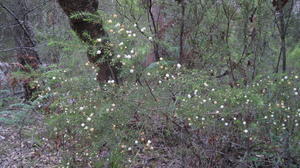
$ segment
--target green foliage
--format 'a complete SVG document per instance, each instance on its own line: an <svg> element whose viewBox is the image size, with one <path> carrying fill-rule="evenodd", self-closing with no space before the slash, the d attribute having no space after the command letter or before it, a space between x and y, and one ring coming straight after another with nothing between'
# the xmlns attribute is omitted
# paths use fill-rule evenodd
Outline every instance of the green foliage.
<svg viewBox="0 0 300 168"><path fill-rule="evenodd" d="M300 66L300 45L296 45L298 46L295 46L293 50L292 49L288 55L289 60L288 61L294 68L298 70Z"/></svg>
<svg viewBox="0 0 300 168"><path fill-rule="evenodd" d="M173 123L182 120L187 123L188 129L201 130L203 138L209 138L223 136L228 140L215 139L219 144L218 149L224 153L228 148L227 143L237 143L241 145L250 145L251 149L246 150L242 148L235 149L243 151L239 156L244 158L243 162L248 165L285 165L284 151L280 150L285 148L285 139L289 138L289 146L288 150L292 158L296 160L299 155L298 146L299 136L299 94L300 83L297 75L284 75L264 76L260 77L250 85L231 88L227 85L223 85L216 79L200 71L181 68L167 61L160 61L157 65L149 66L140 77L141 84L136 84L130 76L120 87L110 82L100 87L92 76L86 75L70 77L70 72L56 69L45 74L49 80L57 75L57 80L52 83L48 81L50 89L46 86L41 96L46 98L37 100L42 108L50 116L48 122L49 137L53 139L63 136L64 148L71 150L65 155L72 159L68 159L63 162L70 165L77 166L88 163L95 167L106 165L113 167L120 167L129 166L138 161L140 157L133 157L142 147L145 153L151 152L151 145L147 144L147 140L164 139L161 143L167 146L181 143L180 139L168 140L177 137L177 125L159 118L166 116L171 118L175 117ZM189 135L181 135L189 141L194 141ZM157 130L160 124L165 125L164 130ZM210 158L203 158L202 162L207 162ZM42 107L51 101L51 106ZM182 152L182 148L177 148L176 152ZM153 143L153 148L158 148L157 144ZM187 153L192 153L187 148Z"/></svg>
<svg viewBox="0 0 300 168"><path fill-rule="evenodd" d="M1 111L0 112L0 123L11 125L18 127L23 127L24 125L28 125L33 123L33 121L30 116L31 116L31 113L34 107L34 106L27 104L20 103L16 103L14 104L10 104L7 110Z"/></svg>
<svg viewBox="0 0 300 168"><path fill-rule="evenodd" d="M187 13L184 18L186 26L184 50L187 58L193 65L188 67L176 63L179 53L178 39L180 15L173 15L179 13L181 6L176 2L169 3L163 14L167 23L169 18L174 18L174 25L166 23L166 30L161 34L164 38L158 39L152 28L148 28L147 5L135 0L120 0L117 6L119 15L100 12L93 14L83 12L73 14L72 19L82 18L86 21L103 24L108 36L93 41L91 35L85 32L84 36L90 40L92 45L88 47L77 39L74 32L70 35L72 40L63 40L59 37L51 37L47 46L61 48L61 62L41 69L31 74L36 79L32 85L38 86L37 99L31 103L47 116L47 138L56 142L58 147L64 151L62 165L68 167L160 167L159 162L171 164L177 159L194 167L285 167L289 166L299 167L300 160L299 145L300 136L299 132L300 102L299 92L300 84L298 74L268 74L277 54L278 39L272 25L272 15L267 12L271 4L262 0L253 1L239 0L237 4L227 1L220 3L213 1L192 1L186 4ZM99 84L96 80L96 66L87 61L85 52L88 48L89 55L95 55L99 52L104 52L104 56L98 63L105 62L107 58L112 59L112 64L121 63L120 74L121 82L118 86L112 80ZM144 67L145 60L151 53L156 42L164 50L161 60ZM289 61L298 67L298 47L289 53ZM218 80L215 76L225 70L233 72ZM249 17L257 10L255 23L249 23ZM241 76L243 70L249 79L244 85ZM25 78L27 74L18 72L14 75L19 78ZM249 35L252 30L256 30L255 38ZM14 104L11 108L19 108L24 105ZM112 50L107 51L108 45ZM159 5L166 5L164 1ZM232 62L238 65L232 66Z"/></svg>

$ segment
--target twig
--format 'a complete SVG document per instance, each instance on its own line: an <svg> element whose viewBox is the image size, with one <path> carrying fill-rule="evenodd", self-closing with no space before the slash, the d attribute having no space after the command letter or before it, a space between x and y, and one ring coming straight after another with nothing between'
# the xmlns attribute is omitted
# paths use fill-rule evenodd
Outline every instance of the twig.
<svg viewBox="0 0 300 168"><path fill-rule="evenodd" d="M150 93L156 102L158 102L158 101L154 94L153 95L152 89L151 89L147 80L145 80L146 85L150 92Z"/></svg>
<svg viewBox="0 0 300 168"><path fill-rule="evenodd" d="M31 38L30 34L27 30L23 23L23 21L19 21L21 20L8 8L0 2L0 6L7 11L10 15L14 17L14 18L20 26L24 31L25 35L26 35L32 45L35 46L35 44L33 40Z"/></svg>

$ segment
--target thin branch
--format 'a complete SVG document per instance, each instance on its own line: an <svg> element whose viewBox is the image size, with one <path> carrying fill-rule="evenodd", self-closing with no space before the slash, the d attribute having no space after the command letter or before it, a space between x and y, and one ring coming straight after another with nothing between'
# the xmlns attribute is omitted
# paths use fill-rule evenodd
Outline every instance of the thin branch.
<svg viewBox="0 0 300 168"><path fill-rule="evenodd" d="M25 16L34 11L42 7L46 4L52 0L48 0L41 3L41 4L34 7L26 12L24 15Z"/></svg>
<svg viewBox="0 0 300 168"><path fill-rule="evenodd" d="M32 45L35 46L35 44L33 40L31 38L30 34L27 30L23 23L24 22L20 20L13 12L14 11L12 11L3 4L0 2L0 6L7 11L10 15L14 17L14 18L23 30L25 34L29 40Z"/></svg>
<svg viewBox="0 0 300 168"><path fill-rule="evenodd" d="M27 49L32 50L34 51L34 47L16 47L14 48L4 49L0 49L0 52L7 52L15 50L23 49Z"/></svg>
<svg viewBox="0 0 300 168"><path fill-rule="evenodd" d="M153 92L152 93L152 89L151 89L147 80L145 80L146 85L150 92L150 93L156 102L158 102L158 101Z"/></svg>

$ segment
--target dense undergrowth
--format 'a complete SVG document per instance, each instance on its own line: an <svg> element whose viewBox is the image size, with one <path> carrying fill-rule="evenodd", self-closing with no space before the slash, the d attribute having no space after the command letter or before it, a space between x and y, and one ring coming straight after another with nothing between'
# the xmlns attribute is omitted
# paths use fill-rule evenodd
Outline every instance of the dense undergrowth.
<svg viewBox="0 0 300 168"><path fill-rule="evenodd" d="M298 74L264 76L258 77L256 81L246 86L231 87L200 71L186 69L182 67L165 64L162 60L158 65L144 71L137 80L126 80L120 85L110 82L106 84L99 86L92 75L70 76L73 71L58 68L43 74L39 80L48 83L35 101L48 117L48 138L54 141L57 148L64 152L62 166L71 167L180 167L184 166L191 167L299 167L300 150L299 145L300 136L299 131L300 103L299 90L300 86ZM89 68L82 68L89 72Z"/></svg>
<svg viewBox="0 0 300 168"><path fill-rule="evenodd" d="M300 49L298 25L300 12L295 9L294 1L272 1L255 0L219 1L213 0L165 1L159 0L141 1L137 0L99 1L94 0L72 1L58 0L51 10L41 12L41 17L34 16L34 20L43 19L45 23L33 23L34 30L26 26L27 15L46 5L39 5L24 14L24 22L19 22L18 15L14 16L7 10L13 18L5 16L5 21L16 20L25 33L15 33L11 27L16 25L5 23L12 32L2 32L15 39L4 40L11 49L5 49L0 52L15 51L19 54L11 60L23 65L21 69L6 68L1 70L4 82L0 81L0 125L2 130L10 130L0 134L0 140L14 139L11 142L1 145L0 154L7 154L4 158L14 165L15 160L10 158L18 153L21 167L26 167L24 163L29 152L30 167L42 167L59 164L58 167L133 168L150 167L183 168L300 168L300 73ZM28 61L23 61L22 55L30 60L32 49L36 49L42 63L36 68ZM34 165L42 155L53 160L50 165L44 162ZM25 38L24 45L30 41L32 45L18 46ZM25 149L23 144L29 137L31 139ZM20 38L29 32L33 37ZM5 53L4 61L13 56ZM21 97L25 89L25 100ZM6 132L13 133L18 136L11 136ZM57 11L58 6L62 7L62 11ZM17 46L11 47L12 40ZM66 14L68 18L60 18ZM18 145L19 150L13 150Z"/></svg>
<svg viewBox="0 0 300 168"><path fill-rule="evenodd" d="M31 74L31 87L39 88L33 97L32 106L46 115L47 133L43 136L55 145L56 150L61 151L63 159L60 167L108 167L112 168L123 167L233 167L300 167L300 135L299 126L300 112L299 95L300 83L299 74L295 73L283 74L273 74L266 72L246 84L241 80L238 85L228 85L227 76L220 79L215 78L216 72L194 69L174 63L178 61L167 57L144 68L141 64L148 52L153 41L152 37L145 31L145 27L141 28L141 35L131 29L140 28L136 25L126 27L118 22L114 14L113 19L107 18L105 29L110 33L110 44L115 54L107 53L114 63L122 62L122 67L119 71L122 80L118 86L113 80L100 84L95 79L97 69L82 57L87 48L75 38L63 42L55 40L49 42L49 46L58 46L63 48L61 63L43 67ZM105 52L97 49L98 45L104 39L96 39L93 47L89 47L89 54ZM86 17L86 13L79 13L73 17ZM20 72L18 78L24 78ZM97 18L91 21L98 22Z"/></svg>

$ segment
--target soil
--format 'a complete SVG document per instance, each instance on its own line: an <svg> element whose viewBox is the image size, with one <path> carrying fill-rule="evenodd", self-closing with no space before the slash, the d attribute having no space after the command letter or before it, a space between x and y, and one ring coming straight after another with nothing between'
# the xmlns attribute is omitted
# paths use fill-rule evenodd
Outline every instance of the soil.
<svg viewBox="0 0 300 168"><path fill-rule="evenodd" d="M54 149L54 145L50 143L46 138L42 138L45 131L45 126L43 122L43 116L37 112L32 112L27 111L25 114L23 110L23 115L27 116L23 118L18 114L23 109L13 109L5 108L7 109L0 108L0 168L19 168L40 167L47 168L58 167L60 160L60 152ZM15 117L19 115L19 118Z"/></svg>

